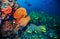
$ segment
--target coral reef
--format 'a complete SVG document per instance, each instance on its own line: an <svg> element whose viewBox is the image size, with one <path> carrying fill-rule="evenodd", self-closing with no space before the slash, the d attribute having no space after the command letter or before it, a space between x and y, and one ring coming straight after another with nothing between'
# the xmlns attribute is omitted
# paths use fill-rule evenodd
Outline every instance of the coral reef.
<svg viewBox="0 0 60 39"><path fill-rule="evenodd" d="M49 31L45 25L43 25L37 26L33 24L31 24L27 26L29 27L26 29L26 30L21 36L22 39L50 39L48 38L52 39L55 38L55 36L56 36L58 35L55 35L54 31L55 32L53 29L49 29ZM57 37L56 38L57 39L59 37ZM52 30L52 31L51 32L51 30Z"/></svg>
<svg viewBox="0 0 60 39"><path fill-rule="evenodd" d="M9 39L59 39L59 37L60 37L58 33L60 33L60 32L58 32L60 29L60 18L57 16L53 16L49 15L42 11L41 12L35 11L31 11L29 14L29 16L25 8L21 8L16 4L13 3L16 1L12 0L3 0L2 2L2 6L0 8L1 8L0 13L0 27L2 28L0 28L2 35L3 39L6 39L4 38ZM5 4L6 4L6 5L5 6Z"/></svg>
<svg viewBox="0 0 60 39"><path fill-rule="evenodd" d="M34 11L30 13L30 17L31 17L30 24L29 23L27 28L26 31L23 34L21 34L21 37L22 39L59 39L59 36L57 32L57 29L59 29L59 28L57 28L58 27L58 24L59 24L56 19L56 16L49 16L49 15L45 14L45 12L35 12ZM38 20L38 21L37 20ZM57 27L56 27L57 26ZM57 29L56 28L57 28Z"/></svg>

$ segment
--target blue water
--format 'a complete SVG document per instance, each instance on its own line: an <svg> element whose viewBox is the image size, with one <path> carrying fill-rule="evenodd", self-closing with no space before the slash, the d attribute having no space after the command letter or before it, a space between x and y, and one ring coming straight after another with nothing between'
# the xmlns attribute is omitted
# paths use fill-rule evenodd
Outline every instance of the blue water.
<svg viewBox="0 0 60 39"><path fill-rule="evenodd" d="M50 16L50 14L53 15L59 15L60 11L59 5L60 7L59 0L17 0L18 3L20 7L26 8L27 12L36 11L42 11L47 12ZM28 5L29 5L29 6L28 7Z"/></svg>

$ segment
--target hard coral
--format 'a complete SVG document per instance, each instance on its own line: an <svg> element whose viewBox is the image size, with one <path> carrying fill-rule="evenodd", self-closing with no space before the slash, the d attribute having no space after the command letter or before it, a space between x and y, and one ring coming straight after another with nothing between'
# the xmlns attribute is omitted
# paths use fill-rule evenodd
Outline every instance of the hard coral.
<svg viewBox="0 0 60 39"><path fill-rule="evenodd" d="M30 18L31 18L30 22L34 24L38 25L39 21L39 16L38 12L35 12L33 10L30 14Z"/></svg>

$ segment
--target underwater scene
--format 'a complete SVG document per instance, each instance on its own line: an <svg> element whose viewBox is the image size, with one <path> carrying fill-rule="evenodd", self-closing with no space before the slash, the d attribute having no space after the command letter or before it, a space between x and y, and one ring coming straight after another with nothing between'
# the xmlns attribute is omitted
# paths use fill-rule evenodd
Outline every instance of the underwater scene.
<svg viewBox="0 0 60 39"><path fill-rule="evenodd" d="M0 0L0 39L60 39L60 0Z"/></svg>

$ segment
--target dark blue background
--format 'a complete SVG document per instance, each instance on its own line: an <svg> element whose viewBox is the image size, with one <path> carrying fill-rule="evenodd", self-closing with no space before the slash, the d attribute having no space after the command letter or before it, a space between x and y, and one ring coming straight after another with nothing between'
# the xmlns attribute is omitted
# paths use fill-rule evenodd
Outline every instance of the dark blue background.
<svg viewBox="0 0 60 39"><path fill-rule="evenodd" d="M58 0L17 0L17 1L20 6L21 7L22 7L26 8L27 12L30 12L35 10L36 11L43 11L49 14L50 15L59 15L60 11L60 1Z"/></svg>

